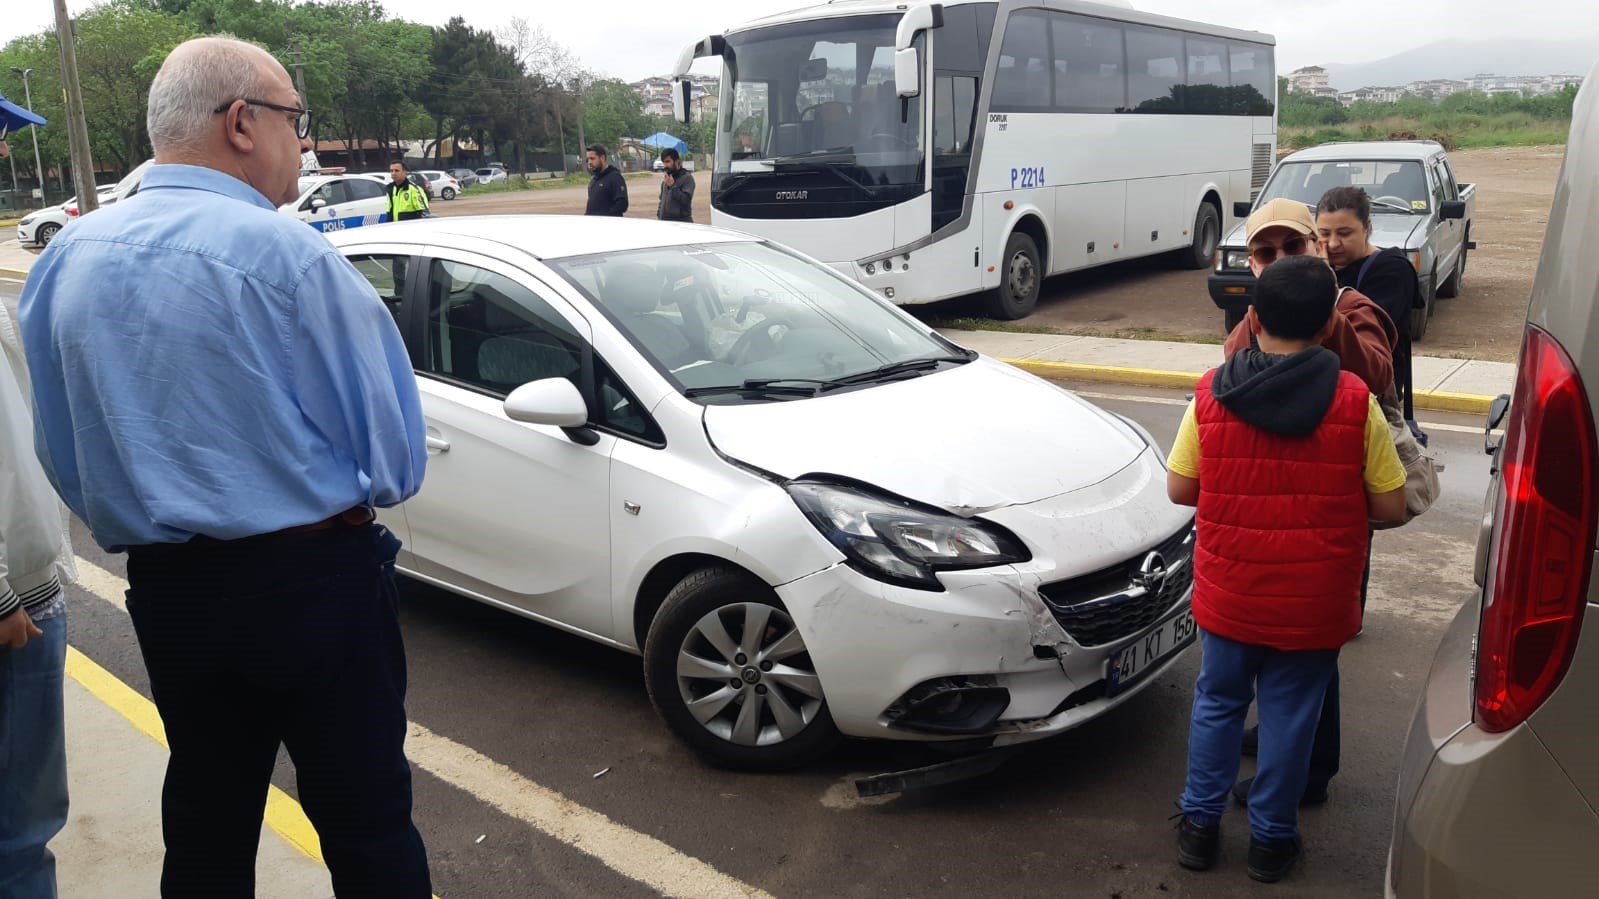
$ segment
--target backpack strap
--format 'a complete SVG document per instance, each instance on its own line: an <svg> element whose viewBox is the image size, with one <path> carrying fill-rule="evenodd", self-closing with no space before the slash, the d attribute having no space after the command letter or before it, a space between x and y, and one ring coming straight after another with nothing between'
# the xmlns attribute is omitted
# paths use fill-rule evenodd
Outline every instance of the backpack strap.
<svg viewBox="0 0 1599 899"><path fill-rule="evenodd" d="M1377 249L1368 255L1362 264L1357 274L1355 289L1359 289L1370 268L1384 251L1383 249Z"/></svg>

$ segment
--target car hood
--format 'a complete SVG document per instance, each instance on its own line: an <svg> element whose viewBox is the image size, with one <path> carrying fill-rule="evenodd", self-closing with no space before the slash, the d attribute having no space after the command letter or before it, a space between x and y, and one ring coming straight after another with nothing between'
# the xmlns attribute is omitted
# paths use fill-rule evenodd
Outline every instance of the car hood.
<svg viewBox="0 0 1599 899"><path fill-rule="evenodd" d="M1374 211L1372 217L1373 232L1370 239L1373 246L1412 249L1410 242L1412 236L1426 219L1426 217L1395 213L1386 214ZM1230 249L1240 249L1246 246L1246 229L1243 221L1230 230L1221 242L1220 247Z"/></svg>
<svg viewBox="0 0 1599 899"><path fill-rule="evenodd" d="M963 516L1033 502L1099 483L1132 464L1147 447L1143 438L1122 420L1047 382L984 356L970 363L919 377L834 395L793 401L705 407L704 422L709 440L725 456L788 479L818 473L850 478Z"/></svg>

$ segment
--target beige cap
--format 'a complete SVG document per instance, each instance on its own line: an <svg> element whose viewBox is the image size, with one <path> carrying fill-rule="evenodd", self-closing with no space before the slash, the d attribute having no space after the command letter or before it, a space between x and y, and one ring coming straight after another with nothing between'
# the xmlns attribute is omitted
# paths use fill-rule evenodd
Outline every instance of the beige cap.
<svg viewBox="0 0 1599 899"><path fill-rule="evenodd" d="M1246 221L1247 240L1252 241L1259 232L1267 228L1276 227L1286 227L1304 235L1311 235L1316 229L1306 204L1286 198L1277 198L1269 201L1253 212Z"/></svg>

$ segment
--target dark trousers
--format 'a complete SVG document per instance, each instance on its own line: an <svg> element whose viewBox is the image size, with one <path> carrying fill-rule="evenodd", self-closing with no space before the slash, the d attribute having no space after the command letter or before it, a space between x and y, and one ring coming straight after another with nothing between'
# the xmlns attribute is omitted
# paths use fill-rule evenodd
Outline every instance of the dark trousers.
<svg viewBox="0 0 1599 899"><path fill-rule="evenodd" d="M431 888L423 843L411 820L410 768L404 756L406 667L397 614L393 564L400 542L379 524L237 541L136 547L129 552L127 602L171 749L162 800L165 858L161 887L163 897L253 897L255 859L269 783L281 742L295 766L300 801L318 836L338 897L430 897Z"/></svg>

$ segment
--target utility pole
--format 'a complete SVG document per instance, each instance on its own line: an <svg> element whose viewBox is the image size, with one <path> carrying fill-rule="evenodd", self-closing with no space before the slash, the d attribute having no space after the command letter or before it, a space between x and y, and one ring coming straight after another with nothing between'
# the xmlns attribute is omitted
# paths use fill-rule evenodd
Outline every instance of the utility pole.
<svg viewBox="0 0 1599 899"><path fill-rule="evenodd" d="M66 9L65 0L54 0L57 30L62 66L62 74L66 97L66 108L74 181L80 215L94 211L98 207L93 165L77 67L76 50L73 26Z"/></svg>
<svg viewBox="0 0 1599 899"><path fill-rule="evenodd" d="M302 53L297 37L290 40L289 53L293 60L292 64L294 68L296 86L302 108L306 108L306 93L304 83Z"/></svg>

